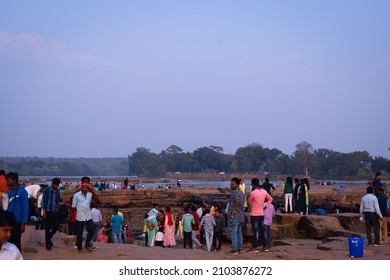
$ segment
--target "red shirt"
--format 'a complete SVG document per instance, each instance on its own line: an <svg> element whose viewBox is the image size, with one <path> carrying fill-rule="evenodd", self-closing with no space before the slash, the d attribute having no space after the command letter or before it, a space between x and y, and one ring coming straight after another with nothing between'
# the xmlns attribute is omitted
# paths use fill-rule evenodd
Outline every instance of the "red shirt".
<svg viewBox="0 0 390 280"><path fill-rule="evenodd" d="M195 231L199 231L199 224L200 222L198 214L195 212L191 214L193 215L195 222L196 223L192 225L192 230Z"/></svg>

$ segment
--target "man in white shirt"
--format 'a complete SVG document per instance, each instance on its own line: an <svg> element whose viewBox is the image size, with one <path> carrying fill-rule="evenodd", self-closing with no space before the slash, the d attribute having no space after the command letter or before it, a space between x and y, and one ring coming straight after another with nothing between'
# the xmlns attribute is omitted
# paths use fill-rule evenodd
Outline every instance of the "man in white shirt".
<svg viewBox="0 0 390 280"><path fill-rule="evenodd" d="M39 191L43 188L39 185L35 184L31 185L29 185L25 187L25 191L26 190L28 194L28 198L38 199L38 195Z"/></svg>
<svg viewBox="0 0 390 280"><path fill-rule="evenodd" d="M367 194L362 197L360 207L360 214L363 219L363 215L364 216L366 228L366 232L369 246L377 246L381 245L379 237L380 228L379 219L383 218L380 210L378 201L377 197L373 194L375 189L372 187L367 187ZM373 245L371 232L373 226L375 239Z"/></svg>
<svg viewBox="0 0 390 280"><path fill-rule="evenodd" d="M83 253L82 242L82 238L84 225L86 225L87 231L87 237L85 243L85 249L89 251L93 251L97 249L91 245L91 242L94 230L93 223L90 206L92 199L92 194L89 190L89 182L82 182L81 187L81 191L76 192L73 197L72 208L77 208L76 217L76 232L77 238L76 245L79 253Z"/></svg>

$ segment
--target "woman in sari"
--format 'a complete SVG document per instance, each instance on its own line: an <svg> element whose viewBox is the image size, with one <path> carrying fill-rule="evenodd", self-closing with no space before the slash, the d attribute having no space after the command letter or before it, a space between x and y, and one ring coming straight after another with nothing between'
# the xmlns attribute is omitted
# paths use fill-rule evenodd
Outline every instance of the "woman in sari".
<svg viewBox="0 0 390 280"><path fill-rule="evenodd" d="M171 209L169 206L166 208L166 212L164 220L164 246L170 247L176 245L175 234L175 221L173 213L172 214Z"/></svg>
<svg viewBox="0 0 390 280"><path fill-rule="evenodd" d="M150 247L154 246L155 237L157 230L157 221L156 216L152 214L147 218L144 220L144 224L147 226L148 238L148 247ZM149 228L148 226L151 222L152 226L153 224L153 228Z"/></svg>

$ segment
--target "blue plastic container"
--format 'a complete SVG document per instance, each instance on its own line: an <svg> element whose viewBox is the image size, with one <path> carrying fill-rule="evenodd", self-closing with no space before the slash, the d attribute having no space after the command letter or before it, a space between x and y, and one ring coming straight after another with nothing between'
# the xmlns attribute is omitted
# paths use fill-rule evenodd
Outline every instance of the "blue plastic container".
<svg viewBox="0 0 390 280"><path fill-rule="evenodd" d="M349 237L348 239L349 247L350 257L363 257L364 245L364 238L358 237Z"/></svg>

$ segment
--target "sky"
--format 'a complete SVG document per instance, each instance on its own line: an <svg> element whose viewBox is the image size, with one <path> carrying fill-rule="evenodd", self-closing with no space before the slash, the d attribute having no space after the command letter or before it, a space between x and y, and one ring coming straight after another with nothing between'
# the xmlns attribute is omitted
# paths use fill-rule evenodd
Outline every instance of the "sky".
<svg viewBox="0 0 390 280"><path fill-rule="evenodd" d="M0 0L0 116L3 126L0 143L0 156L77 157L125 157L135 152L137 147L144 147L157 154L174 144L189 152L201 147L216 146L224 147L224 153L234 153L238 148L255 143L290 154L295 151L297 142L307 141L316 149L325 148L340 152L367 151L372 155L390 158L389 107L390 101L390 0L362 1L358 0L330 1L240 1L218 0L208 1L12 1Z"/></svg>

